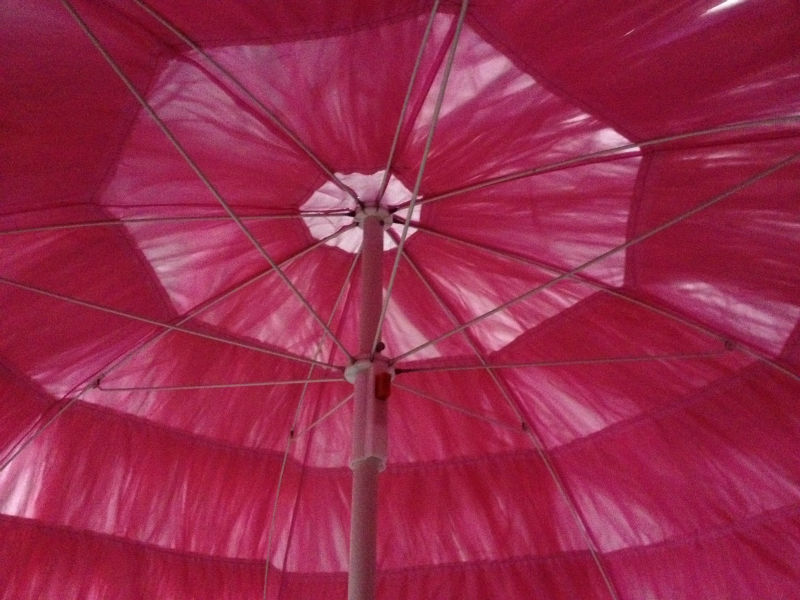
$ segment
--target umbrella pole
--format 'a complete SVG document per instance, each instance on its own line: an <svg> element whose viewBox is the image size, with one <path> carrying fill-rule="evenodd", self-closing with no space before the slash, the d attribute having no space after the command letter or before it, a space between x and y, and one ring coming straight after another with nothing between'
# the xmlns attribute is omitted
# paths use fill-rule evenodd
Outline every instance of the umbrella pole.
<svg viewBox="0 0 800 600"><path fill-rule="evenodd" d="M376 399L376 380L386 376L388 369L385 359L371 347L376 337L383 298L382 263L384 226L390 218L384 209L367 207L356 216L363 230L361 258L361 298L359 336L359 353L355 362L348 370L348 379L354 383L353 453L351 463L353 474L351 509L350 556L348 579L348 600L371 600L375 599L378 475L386 466L386 408L384 399Z"/></svg>

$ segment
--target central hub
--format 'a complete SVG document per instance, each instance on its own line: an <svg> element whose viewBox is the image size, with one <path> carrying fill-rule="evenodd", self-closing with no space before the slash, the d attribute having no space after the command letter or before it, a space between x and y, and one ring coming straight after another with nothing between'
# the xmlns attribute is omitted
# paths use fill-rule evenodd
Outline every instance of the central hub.
<svg viewBox="0 0 800 600"><path fill-rule="evenodd" d="M381 206L366 206L362 208L360 206L356 211L354 218L359 227L363 227L364 220L369 217L377 217L382 223L384 231L388 230L393 223L393 218L389 211Z"/></svg>
<svg viewBox="0 0 800 600"><path fill-rule="evenodd" d="M349 365L345 368L344 373L345 380L352 384L354 384L359 373L369 370L372 366L374 361L379 367L379 371L389 373L393 380L395 376L395 369L393 365L390 365L388 360L380 354L377 354L372 362L369 358L357 358Z"/></svg>
<svg viewBox="0 0 800 600"><path fill-rule="evenodd" d="M385 237L383 246L386 251L396 247L395 234L398 240L402 235L403 222L394 222L392 216L404 220L410 217L412 221L419 221L422 213L422 207L416 206L411 216L407 208L400 208L408 205L412 198L411 191L398 179L390 174L385 191L377 206L359 207L351 196L330 181L325 182L300 207L302 218L312 237L319 240L327 237L353 222L353 215L326 215L321 213L355 211L355 220L360 226L365 216L371 214L379 215L384 224ZM344 174L336 172L336 177L343 183L355 191L359 198L371 200L377 196L386 171L381 170L371 174L355 173ZM356 254L361 246L361 232L353 228L327 241L326 245L333 246L350 253ZM409 225L407 238L411 237L418 229Z"/></svg>

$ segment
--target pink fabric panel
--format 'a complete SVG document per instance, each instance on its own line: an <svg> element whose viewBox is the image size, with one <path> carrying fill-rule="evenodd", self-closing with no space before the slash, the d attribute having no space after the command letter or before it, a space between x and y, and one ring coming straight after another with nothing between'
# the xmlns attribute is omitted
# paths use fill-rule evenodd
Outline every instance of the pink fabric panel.
<svg viewBox="0 0 800 600"><path fill-rule="evenodd" d="M800 549L800 523L797 504L770 512L747 520L701 532L685 540L654 545L641 549L623 550L609 555L607 559L616 581L624 589L634 589L644 598L658 598L666 596L691 598L695 596L698 586L702 586L704 598L719 600L732 598L744 600L753 596L747 589L757 589L767 597L791 597L796 591L797 554ZM756 561L760 566L757 571L750 570ZM776 547L776 540L782 540L781 548Z"/></svg>
<svg viewBox="0 0 800 600"><path fill-rule="evenodd" d="M588 7L579 0L558 3L517 1L498 6L476 5L473 18L493 41L561 91L594 110L639 139L759 118L796 113L800 96L796 49L800 41L800 34L795 26L798 15L798 5L790 0L759 0L739 3L694 2L668 7L656 0L635 3L615 0Z"/></svg>
<svg viewBox="0 0 800 600"><path fill-rule="evenodd" d="M153 282L150 267L132 242L118 226L4 236L4 251L0 257L4 277L18 282L84 302L158 321L168 321L174 313L169 309L158 285ZM56 395L62 395L94 376L109 363L154 332L153 326L134 320L7 286L0 288L0 302L9 307L3 315L4 333L0 342L0 352L27 374ZM80 211L92 220L106 217L101 210ZM120 273L125 273L125 283L117 279ZM59 257L56 265L53 257Z"/></svg>
<svg viewBox="0 0 800 600"><path fill-rule="evenodd" d="M498 373L540 434L546 446L556 447L602 431L608 427L670 404L730 376L738 370L752 363L752 358L724 344L719 338L690 328L666 315L659 315L632 301L599 292L524 335L491 357L490 364L509 365L542 362L543 366L527 366L517 369L501 369Z"/></svg>
<svg viewBox="0 0 800 600"><path fill-rule="evenodd" d="M281 452L248 449L186 433L79 403L71 408L2 473L3 512L126 538L175 550L235 558L255 559L265 553L267 529L247 524L269 522L281 466ZM389 570L429 564L448 564L464 560L503 560L527 555L545 556L581 550L585 545L564 501L535 452L525 451L445 461L418 462L405 466L398 462L384 474L381 491L381 528L387 535L379 550L381 568ZM286 569L293 572L336 572L346 569L346 538L351 474L347 468L302 467L292 458L288 463L280 491L274 557L286 556ZM510 518L506 507L524 498L526 508ZM416 499L428 498L412 513L406 508ZM272 420L274 429L288 431L289 425ZM451 507L445 519L439 508L444 501ZM316 551L309 554L307 545L315 543ZM24 472L25 486L16 485Z"/></svg>
<svg viewBox="0 0 800 600"><path fill-rule="evenodd" d="M800 315L800 279L796 268L798 229L796 217L799 203L790 191L797 188L800 167L792 165L641 244L633 250L629 264L632 283L647 294L702 323L761 349L773 356L779 354ZM639 210L634 225L634 235L644 232L722 193L743 180L769 168L800 150L800 142L790 139L721 147L715 147L658 154L649 162ZM678 172L693 172L698 179L688 180Z"/></svg>
<svg viewBox="0 0 800 600"><path fill-rule="evenodd" d="M44 434L38 437L2 474L3 512L37 518L46 522L120 536L173 549L232 557L254 557L264 550L266 532L246 527L248 519L265 521L272 508L275 483L281 462L280 453L262 453L212 443L179 431L153 427L138 419L120 418L105 410L78 405L71 408ZM13 484L21 473L28 473L25 489ZM224 505L241 516L231 520L220 509Z"/></svg>
<svg viewBox="0 0 800 600"><path fill-rule="evenodd" d="M36 207L64 206L90 203L115 162L118 147L128 135L134 100L60 5L9 1L4 9L1 41L6 62L4 81L0 95L4 109L3 177L0 181L5 212L13 208L20 212ZM140 87L145 88L153 73L156 50L153 40L116 14L109 18L106 11L103 19L96 22L111 50L125 62L127 75Z"/></svg>
<svg viewBox="0 0 800 600"><path fill-rule="evenodd" d="M402 21L414 17L430 8L419 0L405 0L389 3L378 3L362 0L335 7L323 0L315 0L296 5L277 2L266 4L257 0L245 0L232 7L210 6L201 8L189 0L154 0L150 5L173 22L180 22L184 32L193 39L211 46L222 43L227 44L250 41L268 41L273 43L313 37L331 36L373 27L384 22ZM152 24L139 10L137 15L139 20Z"/></svg>
<svg viewBox="0 0 800 600"><path fill-rule="evenodd" d="M451 189L454 181L465 184L627 143L624 136L577 104L554 93L511 58L497 53L495 47L470 26L466 26L459 40L459 51L455 60L436 128L436 134L427 163L424 193L441 192ZM432 85L398 161L398 171L405 180L414 176L424 146L442 78L441 71Z"/></svg>
<svg viewBox="0 0 800 600"><path fill-rule="evenodd" d="M0 447L2 451L0 455L0 462L5 463L18 448L20 443L39 425L38 419L46 413L48 408L52 408L54 403L40 390L35 388L19 374L11 371L4 365L0 365L0 372L3 376L0 380L0 424Z"/></svg>
<svg viewBox="0 0 800 600"><path fill-rule="evenodd" d="M574 491L604 551L612 551L631 546L642 546L688 537L699 531L706 531L755 517L762 513L798 504L800 463L796 430L798 417L794 408L799 386L785 384L782 376L757 365L671 405L653 411L562 448L555 455L568 483ZM785 449L779 456L773 452L776 446ZM610 490L605 494L597 494L598 487ZM787 531L788 539L796 535Z"/></svg>
<svg viewBox="0 0 800 600"><path fill-rule="evenodd" d="M0 563L16 567L3 570L1 597L5 600L24 597L56 598L75 597L97 600L111 597L133 600L144 597L195 598L200 592L215 598L230 599L260 595L263 578L263 567L252 563L202 557L198 555L183 555L122 539L66 528L47 526L38 521L1 516L0 527L5 541L0 552ZM84 567L92 563L92 577L87 577Z"/></svg>
<svg viewBox="0 0 800 600"><path fill-rule="evenodd" d="M119 538L48 526L31 520L1 516L0 527L7 542L0 551L3 562L19 565L18 573L37 573L33 579L12 574L5 581L1 597L8 600L32 593L41 597L61 597L75 595L89 599L113 597L136 599L146 596L189 599L201 594L223 599L258 597L262 594L264 568L261 562L218 559L160 550L153 546L133 543ZM571 598L577 593L603 598L602 585L585 554L576 553L562 557L549 557L542 560L517 560L444 566L437 569L421 568L385 572L379 578L379 593L382 598L400 599L412 594L416 597L433 598L454 593L465 598L486 598L484 590L491 589L492 597L507 595L525 595L532 590L559 600ZM267 598L290 597L340 597L346 593L346 578L343 574L325 575L293 575L270 570ZM80 566L88 562L94 564L94 578L84 578ZM48 570L39 570L41 564L48 564Z"/></svg>
<svg viewBox="0 0 800 600"><path fill-rule="evenodd" d="M393 354L409 350L448 331L452 327L452 323L435 298L425 288L419 276L406 260L402 260L399 265L397 277L398 282L392 295L392 311L387 313L383 339ZM361 281L360 266L357 265L349 291L345 311L340 320L338 330L343 341L349 348L357 347L357 328ZM469 345L460 337L454 336L437 343L420 353L425 358L432 358L467 354L471 352ZM396 253L395 249L385 252L383 261L384 291L386 289ZM333 360L343 360L337 352ZM422 234L414 234L414 240Z"/></svg>
<svg viewBox="0 0 800 600"><path fill-rule="evenodd" d="M572 269L626 241L627 225L634 195L639 158L628 158L612 162L576 167L569 170L544 174L449 198L422 207L421 223L437 232L485 247L541 262L562 270ZM624 279L625 252L620 252L585 272L589 275L611 285L621 285ZM473 255L480 261L492 261L491 253L462 249L465 257ZM547 163L541 160L525 166L533 167ZM525 235L507 235L508 231L515 232L526 231Z"/></svg>

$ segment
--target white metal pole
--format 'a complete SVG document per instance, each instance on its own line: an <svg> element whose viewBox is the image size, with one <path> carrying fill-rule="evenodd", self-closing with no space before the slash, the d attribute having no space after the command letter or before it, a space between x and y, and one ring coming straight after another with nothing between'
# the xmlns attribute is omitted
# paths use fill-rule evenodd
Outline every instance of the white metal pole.
<svg viewBox="0 0 800 600"><path fill-rule="evenodd" d="M374 352L372 347L383 300L382 277L383 231L383 210L366 208L362 223L362 234L363 232L361 267L361 307L359 337L359 352L362 356Z"/></svg>
<svg viewBox="0 0 800 600"><path fill-rule="evenodd" d="M350 559L348 582L348 600L374 600L376 583L377 504L378 496L378 474L385 468L386 452L386 412L385 401L376 399L375 380L377 375L386 370L386 363L379 357L370 362L381 310L383 290L382 271L383 237L384 216L376 209L366 208L364 212L362 223L363 236L361 266L361 306L359 332L359 355L354 366L355 375L352 467L353 477L351 508Z"/></svg>

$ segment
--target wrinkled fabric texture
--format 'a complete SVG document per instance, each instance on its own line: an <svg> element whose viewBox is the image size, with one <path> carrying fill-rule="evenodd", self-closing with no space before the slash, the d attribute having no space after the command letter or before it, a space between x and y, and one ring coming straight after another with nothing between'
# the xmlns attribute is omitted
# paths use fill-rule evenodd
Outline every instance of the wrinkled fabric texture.
<svg viewBox="0 0 800 600"><path fill-rule="evenodd" d="M389 404L389 458L379 489L378 598L721 599L800 598L800 133L800 5L791 0L471 2L458 37L459 1L439 5L399 129L398 122L431 11L430 2L197 2L152 0L149 5L208 54L193 50L133 1L74 2L75 10L253 236L245 236L59 2L5 0L0 16L2 132L0 240L0 598L243 599L341 598L347 593L352 387L342 376L349 358L285 283L287 278L351 355L358 350L360 230L352 224L356 202L324 173L308 153L368 201L384 175L396 129L399 135L383 205L399 209L384 241L384 287L388 287L405 223L409 221L381 337L397 371ZM425 151L451 42L458 43L430 150ZM270 117L211 62L221 65L272 113ZM422 161L425 167L414 212L408 206ZM308 147L305 152L274 120Z"/></svg>

